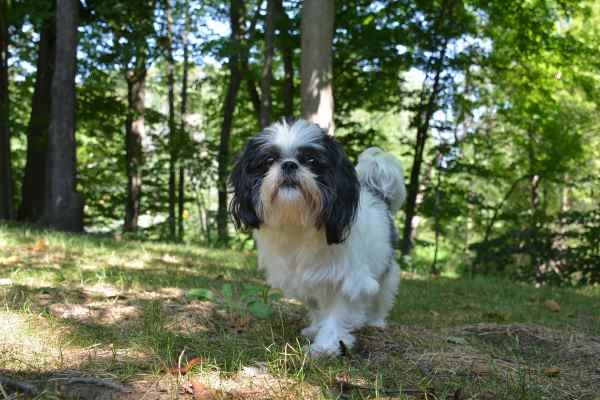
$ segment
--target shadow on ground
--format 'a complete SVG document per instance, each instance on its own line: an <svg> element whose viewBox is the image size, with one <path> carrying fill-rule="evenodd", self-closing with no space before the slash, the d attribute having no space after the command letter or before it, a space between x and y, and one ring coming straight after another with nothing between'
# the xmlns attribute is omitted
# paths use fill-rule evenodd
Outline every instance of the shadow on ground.
<svg viewBox="0 0 600 400"><path fill-rule="evenodd" d="M0 273L11 283L1 287L0 375L7 379L3 385L8 393L28 391L17 384L35 385L39 398L121 399L162 399L194 395L189 385L194 380L210 390L214 398L317 398L322 397L367 398L385 397L398 398L428 396L439 399L494 398L593 398L600 390L600 320L596 294L570 290L538 289L490 279L424 279L405 275L388 329L361 329L356 348L341 358L309 360L301 347L307 342L298 336L305 319L302 305L284 300L273 303L275 313L268 319L253 318L237 301L226 301L221 292L224 283L232 285L235 300L243 283L265 286L253 254L211 250L190 247L62 236L46 238L41 234L16 232L0 257ZM209 288L216 294L212 302L187 298L186 291L195 288ZM181 366L192 360L201 360L181 377ZM550 299L560 305L560 311L550 310L545 304Z"/></svg>

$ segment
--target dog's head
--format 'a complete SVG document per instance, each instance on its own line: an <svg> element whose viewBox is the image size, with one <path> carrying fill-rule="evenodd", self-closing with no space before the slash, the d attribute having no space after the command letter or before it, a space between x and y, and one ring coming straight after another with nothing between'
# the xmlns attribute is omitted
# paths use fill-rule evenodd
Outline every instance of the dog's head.
<svg viewBox="0 0 600 400"><path fill-rule="evenodd" d="M276 229L314 227L325 230L328 245L343 242L354 219L359 201L359 184L355 170L341 146L333 137L329 136L317 125L303 120L298 120L291 125L284 122L274 124L250 140L234 166L231 178L234 194L230 205L230 209L237 227L259 229L263 224Z"/></svg>

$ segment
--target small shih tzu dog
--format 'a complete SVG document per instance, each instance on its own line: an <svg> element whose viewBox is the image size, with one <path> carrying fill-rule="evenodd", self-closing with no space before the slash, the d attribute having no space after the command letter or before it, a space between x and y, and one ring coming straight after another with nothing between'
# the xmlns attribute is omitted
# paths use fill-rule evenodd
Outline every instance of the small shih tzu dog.
<svg viewBox="0 0 600 400"><path fill-rule="evenodd" d="M265 269L268 282L274 287L281 288L286 296L299 299L309 307L311 324L301 332L312 339L310 350L312 354L339 354L341 344L351 347L355 340L351 332L365 325L383 327L386 316L393 305L400 279L399 270L394 258L394 246L397 236L392 217L402 204L406 196L402 166L394 157L377 148L370 148L363 152L355 169L339 143L315 124L299 120L290 125L284 122L274 124L250 140L235 165L231 177L234 193L230 207L236 226L253 230L259 253L259 266Z"/></svg>

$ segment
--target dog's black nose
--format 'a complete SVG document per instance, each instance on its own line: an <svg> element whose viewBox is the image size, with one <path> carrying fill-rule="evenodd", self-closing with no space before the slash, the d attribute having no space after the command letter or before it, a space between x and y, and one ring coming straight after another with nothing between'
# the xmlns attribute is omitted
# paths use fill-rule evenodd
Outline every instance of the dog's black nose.
<svg viewBox="0 0 600 400"><path fill-rule="evenodd" d="M281 164L281 168L282 170L285 174L289 174L291 173L298 169L298 165L296 162L287 160L289 161L285 161Z"/></svg>

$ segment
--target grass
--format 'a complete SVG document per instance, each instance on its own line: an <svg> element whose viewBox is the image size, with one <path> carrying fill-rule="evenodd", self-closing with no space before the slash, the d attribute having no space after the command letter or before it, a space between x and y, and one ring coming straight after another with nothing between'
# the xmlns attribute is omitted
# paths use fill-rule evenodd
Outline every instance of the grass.
<svg viewBox="0 0 600 400"><path fill-rule="evenodd" d="M127 394L117 398L147 399L204 398L208 399L279 398L510 399L600 399L600 288L565 289L533 287L490 278L465 279L443 278L431 279L405 273L387 329L362 329L355 349L338 358L310 359L302 348L307 343L298 333L305 323L302 304L282 298L271 303L273 313L266 319L255 318L240 299L247 285L267 288L253 253L208 249L186 245L172 245L48 233L16 227L0 227L0 378L37 385L41 390L33 398L50 399L69 397L88 399L109 398L116 382L126 388ZM192 299L185 294L196 288L211 289L212 301ZM15 386L5 383L0 398L14 396ZM231 293L223 294L224 285L232 289Z"/></svg>

